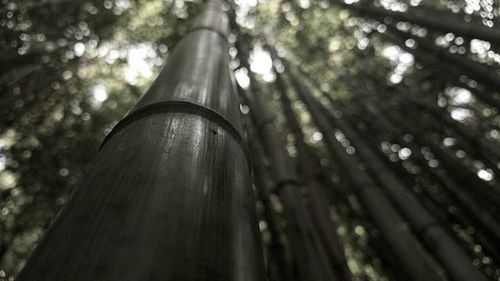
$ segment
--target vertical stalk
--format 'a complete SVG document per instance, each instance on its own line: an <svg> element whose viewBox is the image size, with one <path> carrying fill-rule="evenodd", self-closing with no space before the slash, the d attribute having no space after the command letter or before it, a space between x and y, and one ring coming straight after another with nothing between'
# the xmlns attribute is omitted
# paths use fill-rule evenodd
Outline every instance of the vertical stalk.
<svg viewBox="0 0 500 281"><path fill-rule="evenodd" d="M486 277L474 266L471 259L442 226L424 207L405 184L387 167L385 162L376 151L373 151L366 141L361 137L359 133L346 119L330 116L330 120L342 131L353 144L372 172L385 189L395 204L412 226L413 230L417 233L428 248L436 256L453 280L460 281L487 281Z"/></svg>
<svg viewBox="0 0 500 281"><path fill-rule="evenodd" d="M284 139L279 134L273 123L275 118L274 115L263 98L263 94L259 87L255 78L247 62L248 52L239 44L238 49L240 56L240 61L247 70L250 79L251 95L247 98L251 111L251 115L262 143L270 160L272 168L272 173L275 183L274 191L278 196L284 208L284 213L288 227L287 231L292 248L299 275L299 279L303 281L314 280L338 280L331 268L317 232L312 223L311 215L306 207L301 191L302 186L293 167L293 164L289 156Z"/></svg>
<svg viewBox="0 0 500 281"><path fill-rule="evenodd" d="M290 265L287 258L286 250L282 243L280 236L280 231L275 217L274 212L270 198L270 194L268 185L265 180L266 174L266 168L263 162L263 152L257 141L250 137L249 142L252 166L254 184L255 184L257 196L262 204L264 218L267 223L271 239L269 248L271 257L274 261L276 265L277 273L276 280L288 281L292 281L295 279Z"/></svg>
<svg viewBox="0 0 500 281"><path fill-rule="evenodd" d="M195 20L190 32L179 42L156 81L125 119L120 122L107 137L100 150L98 156L70 201L59 215L17 279L21 281L148 280L234 280L243 281L264 280L263 263L247 157L245 153L238 102L231 79L227 41L228 20L218 0L212 0Z"/></svg>
<svg viewBox="0 0 500 281"><path fill-rule="evenodd" d="M291 81L299 96L309 110L312 118L318 128L323 134L326 145L342 167L344 172L349 180L354 191L380 230L394 255L398 260L409 279L414 281L435 280L443 280L443 278L433 262L414 236L409 230L404 221L397 211L391 204L389 200L376 184L374 180L368 172L364 169L360 168L360 159L355 155L348 154L342 145L335 139L334 128L328 119L324 114L325 110L319 102L315 100L309 90L290 74Z"/></svg>
<svg viewBox="0 0 500 281"><path fill-rule="evenodd" d="M320 179L321 175L321 165L318 159L314 158L311 150L304 140L305 137L303 133L298 120L292 108L290 99L288 98L286 86L283 81L280 74L276 72L276 83L277 87L280 92L280 98L286 120L289 128L294 137L296 150L297 150L298 162L304 182L309 194L309 202L308 206L311 212L315 225L318 229L330 256L333 262L333 266L337 272L337 275L342 276L342 280L353 280L346 261L340 239L337 233L335 225L330 217L329 205L326 194L323 191L325 187Z"/></svg>

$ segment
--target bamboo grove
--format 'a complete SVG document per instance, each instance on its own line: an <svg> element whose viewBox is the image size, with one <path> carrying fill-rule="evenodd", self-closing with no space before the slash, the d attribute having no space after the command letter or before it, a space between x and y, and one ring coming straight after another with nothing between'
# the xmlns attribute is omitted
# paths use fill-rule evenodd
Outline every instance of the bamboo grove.
<svg viewBox="0 0 500 281"><path fill-rule="evenodd" d="M500 53L499 4L492 1L361 0L183 1L164 0L50 1L2 1L0 8L1 47L0 72L0 280L194 280L359 281L363 280L464 281L500 280Z"/></svg>

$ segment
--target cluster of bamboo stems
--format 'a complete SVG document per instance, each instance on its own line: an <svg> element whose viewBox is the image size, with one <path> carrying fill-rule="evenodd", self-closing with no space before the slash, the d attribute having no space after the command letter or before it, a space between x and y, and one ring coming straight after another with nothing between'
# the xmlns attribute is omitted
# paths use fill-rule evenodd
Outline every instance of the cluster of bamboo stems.
<svg viewBox="0 0 500 281"><path fill-rule="evenodd" d="M356 84L348 85L352 91L366 98L356 104L365 114L350 113L347 109L352 106L322 90L318 82L299 66L278 55L273 46L265 45L274 62L280 64L284 70L274 70L282 110L297 153L298 170L287 150L287 139L277 130L276 117L248 63L249 49L240 42L236 43L241 68L247 68L250 84L248 89L236 88L231 73L227 39L230 32L230 21L219 0L209 2L188 33L177 45L160 75L135 107L108 135L94 163L75 194L54 223L18 278L22 281L33 280L266 280L252 186L253 181L271 235L270 252L280 280L335 280L348 281L357 279L351 273L325 191L332 185L312 147L308 143L293 104L292 91L305 106L323 139L330 156L380 235L386 256L406 280L419 281L445 280L464 281L489 280L436 211L436 203L423 200L404 179L404 174L394 170L386 157L378 150L376 137L370 138L356 124L363 119L372 130L395 142L405 142L404 135L410 133L414 139L410 146L415 158L428 173L436 178L459 207L455 217L465 225L473 225L485 250L495 258L500 245L500 224L496 218L500 204L500 189L480 180L430 137L420 133L418 119L404 120L379 99L369 99L370 90ZM488 93L488 89L499 89L498 75L484 65L440 49L435 45L388 24L384 36L412 54L424 64L433 67L438 59L455 66L448 79L459 79L457 73L465 73L483 85L484 89L471 89L478 98L497 109L500 101ZM451 119L442 108L422 102L404 86L387 89L382 85L372 91L404 93L401 104L424 111L432 118L448 127L485 162L498 169L499 145ZM500 39L499 30L460 21L451 16L439 21L420 13L402 13L332 1L342 7L376 20L387 17L420 25L440 31L452 32L497 43ZM281 202L286 223L285 235L289 245L285 245L270 198L275 193ZM239 110L238 92L250 109L248 151ZM423 146L430 148L442 165L438 168L429 167ZM337 138L335 132L341 132L356 150L350 153ZM271 189L264 179L267 172L264 158L268 158L273 184ZM420 48L410 48L403 43L409 38L415 40ZM376 84L378 78L371 73L361 73ZM319 57L324 50L316 45Z"/></svg>

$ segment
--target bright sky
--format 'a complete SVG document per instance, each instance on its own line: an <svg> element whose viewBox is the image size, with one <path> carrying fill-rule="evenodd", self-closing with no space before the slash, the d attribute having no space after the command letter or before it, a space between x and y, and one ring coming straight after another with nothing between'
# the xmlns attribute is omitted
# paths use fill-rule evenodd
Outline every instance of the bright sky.
<svg viewBox="0 0 500 281"><path fill-rule="evenodd" d="M93 90L92 95L93 93L93 97L97 102L101 102L101 103L106 100L108 96L107 93L105 86L99 84L94 87Z"/></svg>
<svg viewBox="0 0 500 281"><path fill-rule="evenodd" d="M386 58L390 60L393 65L395 65L394 69L390 74L389 79L391 83L396 84L400 83L403 79L405 72L413 65L414 61L413 55L403 50L397 46L391 45L392 46L385 47L382 51L382 55Z"/></svg>
<svg viewBox="0 0 500 281"><path fill-rule="evenodd" d="M256 45L254 49L250 55L250 68L252 72L258 75L261 75L264 81L269 82L274 81L275 77L274 73L272 70L273 63L271 59L270 54L259 45ZM248 88L250 81L248 75L247 69L239 69L235 72L235 76L238 83L242 88Z"/></svg>
<svg viewBox="0 0 500 281"><path fill-rule="evenodd" d="M101 84L96 84L92 89L90 103L95 109L97 109L101 107L103 102L108 98L107 90L105 86Z"/></svg>
<svg viewBox="0 0 500 281"><path fill-rule="evenodd" d="M259 45L256 45L253 51L250 56L250 67L252 71L257 74L262 76L263 80L267 82L271 82L275 80L275 76L273 70L272 72L273 63L269 53L265 50Z"/></svg>
<svg viewBox="0 0 500 281"><path fill-rule="evenodd" d="M156 51L154 49L151 44L143 43L129 47L127 55L127 64L125 68L125 78L128 83L132 85L136 85L138 77L151 78L153 74L152 69L154 65L153 58L157 57Z"/></svg>

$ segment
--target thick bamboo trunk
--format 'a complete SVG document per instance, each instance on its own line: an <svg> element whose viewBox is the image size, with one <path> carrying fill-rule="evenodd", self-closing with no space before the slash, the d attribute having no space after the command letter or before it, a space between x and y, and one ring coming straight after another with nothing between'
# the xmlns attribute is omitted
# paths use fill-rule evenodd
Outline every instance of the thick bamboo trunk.
<svg viewBox="0 0 500 281"><path fill-rule="evenodd" d="M211 1L195 22L190 32L180 41L157 80L129 115L116 126L107 138L94 162L70 201L55 221L17 280L57 281L68 280L80 281L87 280L115 281L120 280L265 280L259 237L254 209L254 199L250 185L249 168L242 141L238 104L230 74L226 40L227 34L227 19L218 1Z"/></svg>
<svg viewBox="0 0 500 281"><path fill-rule="evenodd" d="M496 28L490 28L479 23L467 22L450 13L440 12L433 13L431 14L418 8L412 8L406 12L398 12L370 6L355 4L351 5L345 3L341 0L331 0L332 3L339 6L353 11L360 14L360 15L375 18L382 18L389 17L398 21L404 21L409 22L433 29L445 32L452 32L472 39L476 38L494 43L500 43L500 30Z"/></svg>
<svg viewBox="0 0 500 281"><path fill-rule="evenodd" d="M356 155L349 155L341 144L335 139L334 128L329 120L323 113L322 105L317 102L305 86L300 83L291 76L295 88L300 98L308 108L313 120L323 135L326 144L336 159L342 167L344 172L349 180L354 191L383 235L385 240L407 276L409 280L419 281L430 280L443 280L443 278L429 257L416 238L409 230L404 221L395 208L391 204L389 200L375 183L374 179L371 176L366 170L360 168L360 161Z"/></svg>
<svg viewBox="0 0 500 281"><path fill-rule="evenodd" d="M280 98L286 120L290 130L294 137L297 154L298 162L304 182L309 194L309 208L316 227L317 227L327 249L338 276L342 276L342 280L353 280L343 252L344 251L339 237L336 230L336 227L330 217L329 205L326 194L323 191L325 187L320 179L321 175L321 165L318 159L314 158L311 150L304 140L305 137L303 133L298 120L292 108L290 99L288 98L286 86L283 81L280 74L276 73L277 76L276 81L277 87L280 92Z"/></svg>

